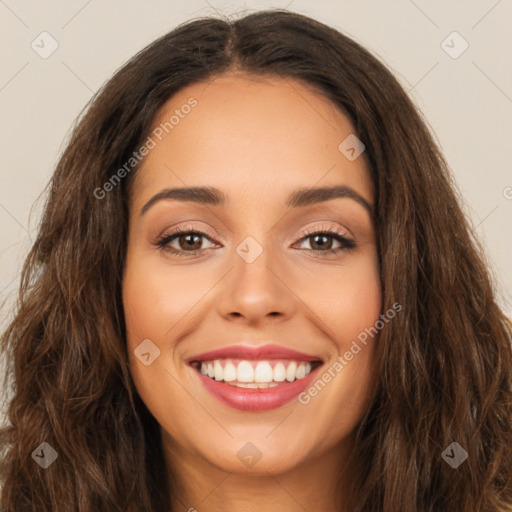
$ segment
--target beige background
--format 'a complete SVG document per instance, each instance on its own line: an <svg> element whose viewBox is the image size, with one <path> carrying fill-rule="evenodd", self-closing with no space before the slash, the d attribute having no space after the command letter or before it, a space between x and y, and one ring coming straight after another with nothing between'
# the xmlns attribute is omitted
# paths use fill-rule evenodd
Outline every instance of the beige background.
<svg viewBox="0 0 512 512"><path fill-rule="evenodd" d="M101 0L46 1L40 3L24 0L0 0L0 68L1 150L0 183L0 300L8 300L0 318L0 331L5 327L23 259L35 234L41 203L32 206L49 179L74 119L99 87L123 63L137 51L178 24L193 17L220 14L227 16L268 7L286 7L330 24L360 42L386 62L424 113L451 166L476 233L483 241L500 288L500 302L507 313L512 316L512 222L512 177L510 151L512 143L512 29L512 2L508 0L450 1L394 0L385 2L374 0L311 1L291 0L222 2L218 0L161 1ZM32 42L39 52L51 50L51 37L59 44L55 52L44 60L31 46ZM458 58L452 58L464 48L466 41L469 46ZM455 30L463 37L450 35Z"/></svg>

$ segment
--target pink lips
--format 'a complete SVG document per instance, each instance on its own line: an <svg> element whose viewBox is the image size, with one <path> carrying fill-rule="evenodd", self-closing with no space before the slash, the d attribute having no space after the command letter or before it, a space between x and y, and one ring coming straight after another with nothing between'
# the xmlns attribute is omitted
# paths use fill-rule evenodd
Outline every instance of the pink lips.
<svg viewBox="0 0 512 512"><path fill-rule="evenodd" d="M261 360L284 359L289 359L312 362L321 360L320 357L307 354L275 345L266 345L258 347L253 347L245 345L235 345L200 354L189 358L188 362L196 361L200 361L218 359L229 359Z"/></svg>
<svg viewBox="0 0 512 512"><path fill-rule="evenodd" d="M192 365L193 370L207 390L215 397L226 405L240 410L257 412L278 408L289 402L310 386L317 375L322 362L320 357L307 354L275 345L267 345L259 347L253 347L241 345L236 345L192 356L188 361ZM320 362L319 366L315 368L303 378L292 382L284 382L275 387L259 389L243 388L231 385L221 381L217 381L200 373L195 363L216 359L234 359L257 360L285 359L309 362Z"/></svg>

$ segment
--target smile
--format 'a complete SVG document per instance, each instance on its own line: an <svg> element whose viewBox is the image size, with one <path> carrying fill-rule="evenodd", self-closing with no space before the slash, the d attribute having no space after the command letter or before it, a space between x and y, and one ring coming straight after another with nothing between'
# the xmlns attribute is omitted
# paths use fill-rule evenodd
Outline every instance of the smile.
<svg viewBox="0 0 512 512"><path fill-rule="evenodd" d="M223 403L233 408L248 411L263 411L280 407L294 399L309 386L317 369L324 363L320 358L273 345L269 345L257 348L238 345L195 356L189 360L189 364L208 392Z"/></svg>
<svg viewBox="0 0 512 512"><path fill-rule="evenodd" d="M279 386L286 382L292 382L302 379L309 374L319 363L288 360L259 361L239 360L225 360L218 359L210 361L205 361L193 365L201 374L210 378L216 381L228 383L231 385L243 388L262 389Z"/></svg>

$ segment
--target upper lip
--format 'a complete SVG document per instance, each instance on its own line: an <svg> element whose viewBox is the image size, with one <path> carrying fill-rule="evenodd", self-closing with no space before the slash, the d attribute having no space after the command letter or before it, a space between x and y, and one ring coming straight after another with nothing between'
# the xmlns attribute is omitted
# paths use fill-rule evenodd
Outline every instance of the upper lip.
<svg viewBox="0 0 512 512"><path fill-rule="evenodd" d="M233 359L256 360L287 359L305 361L322 361L321 357L286 348L282 346L274 344L269 344L257 346L239 344L218 349L195 355L187 360L189 363L197 361L201 361L219 359Z"/></svg>

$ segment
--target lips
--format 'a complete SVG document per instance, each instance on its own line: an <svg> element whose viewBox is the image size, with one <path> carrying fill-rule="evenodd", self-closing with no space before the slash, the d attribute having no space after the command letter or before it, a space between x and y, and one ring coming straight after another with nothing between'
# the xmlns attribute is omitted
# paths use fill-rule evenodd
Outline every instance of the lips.
<svg viewBox="0 0 512 512"><path fill-rule="evenodd" d="M196 355L188 359L189 364L206 389L216 398L228 406L247 411L263 411L279 407L291 401L309 386L323 362L321 357L289 349L276 345L267 345L258 347L243 345L236 345Z"/></svg>
<svg viewBox="0 0 512 512"><path fill-rule="evenodd" d="M266 345L257 347L244 345L236 345L200 354L189 358L189 362L197 361L199 362L208 360L223 359L228 359L262 360L285 359L307 361L322 361L321 357L300 352L277 345Z"/></svg>

